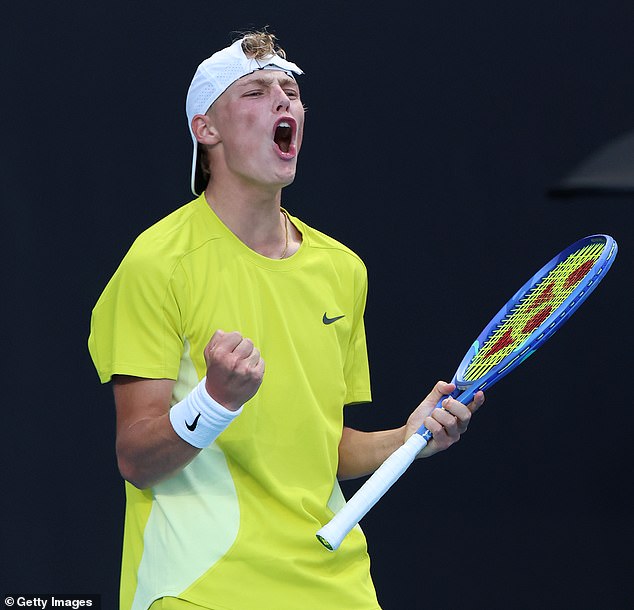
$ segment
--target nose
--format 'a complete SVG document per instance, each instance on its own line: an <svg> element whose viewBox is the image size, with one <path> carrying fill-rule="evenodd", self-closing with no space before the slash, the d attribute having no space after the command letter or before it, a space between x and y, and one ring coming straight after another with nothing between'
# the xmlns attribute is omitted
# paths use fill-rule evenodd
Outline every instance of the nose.
<svg viewBox="0 0 634 610"><path fill-rule="evenodd" d="M275 90L274 99L274 104L275 112L288 111L290 107L290 100L286 93L280 86L276 86Z"/></svg>

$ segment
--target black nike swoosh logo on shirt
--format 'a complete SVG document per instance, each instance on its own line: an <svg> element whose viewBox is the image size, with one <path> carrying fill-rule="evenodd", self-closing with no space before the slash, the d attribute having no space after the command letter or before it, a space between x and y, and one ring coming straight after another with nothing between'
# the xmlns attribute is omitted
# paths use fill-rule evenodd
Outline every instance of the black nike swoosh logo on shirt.
<svg viewBox="0 0 634 610"><path fill-rule="evenodd" d="M326 312L325 312L322 320L325 325L331 324L344 317L346 315L342 315L331 318L328 317Z"/></svg>
<svg viewBox="0 0 634 610"><path fill-rule="evenodd" d="M198 421L201 415L199 412L192 424L188 424L185 420L185 424L188 429L189 430L193 432L196 428L197 427Z"/></svg>

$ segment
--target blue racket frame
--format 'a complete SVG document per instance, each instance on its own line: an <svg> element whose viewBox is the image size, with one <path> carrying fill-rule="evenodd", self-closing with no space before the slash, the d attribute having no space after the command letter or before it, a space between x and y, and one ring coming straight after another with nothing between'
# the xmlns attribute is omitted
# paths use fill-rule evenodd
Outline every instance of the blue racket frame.
<svg viewBox="0 0 634 610"><path fill-rule="evenodd" d="M614 262L618 249L617 243L610 235L596 234L578 240L555 256L530 278L497 313L479 335L463 358L452 380L456 387L451 396L464 404L469 403L477 392L491 387L530 356L568 320L570 316L588 297ZM586 246L596 243L605 243L603 251L589 272L571 293L525 340L490 371L478 379L470 381L464 380L464 374L469 365L491 333L512 311L523 297L548 275L551 270L573 253ZM431 433L424 425L416 432L429 441L432 437ZM444 396L436 406L440 407L447 396Z"/></svg>

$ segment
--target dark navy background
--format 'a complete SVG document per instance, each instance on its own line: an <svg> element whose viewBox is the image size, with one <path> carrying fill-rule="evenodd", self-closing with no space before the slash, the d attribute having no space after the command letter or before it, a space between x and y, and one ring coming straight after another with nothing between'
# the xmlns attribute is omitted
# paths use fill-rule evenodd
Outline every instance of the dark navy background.
<svg viewBox="0 0 634 610"><path fill-rule="evenodd" d="M151 2L70 2L12 4L3 9L0 186L5 220L3 297L5 304L2 512L2 592L100 593L106 608L116 608L124 500L114 455L114 413L110 387L100 387L86 348L91 308L137 233L189 199L190 141L184 111L185 93L198 62L232 41L231 32L270 24L291 58L307 72L300 85L308 113L298 179L284 193L284 205L300 218L348 244L363 257L369 269L370 289L366 320L375 403L349 409L350 423L367 430L398 426L438 378L450 378L465 350L491 316L536 269L571 242L590 233L610 233L621 248L611 273L575 316L538 354L494 388L464 439L448 452L417 464L364 519L379 597L385 609L574 608L627 608L633 603L631 546L633 537L631 368L634 196L550 200L545 192L599 146L634 127L634 5L630 0L478 2L303 3Z"/></svg>

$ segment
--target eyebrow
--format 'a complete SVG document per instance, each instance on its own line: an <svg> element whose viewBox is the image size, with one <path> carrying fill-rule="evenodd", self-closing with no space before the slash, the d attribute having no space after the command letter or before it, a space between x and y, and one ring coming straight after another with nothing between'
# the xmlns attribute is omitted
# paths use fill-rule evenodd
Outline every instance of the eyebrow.
<svg viewBox="0 0 634 610"><path fill-rule="evenodd" d="M270 87L274 82L278 82L281 86L285 86L292 85L297 86L297 82L293 79L287 76L278 79L272 78L268 78L262 77L250 80L246 82L238 82L237 85L241 87L246 87L250 86L254 84L258 84L264 87Z"/></svg>

